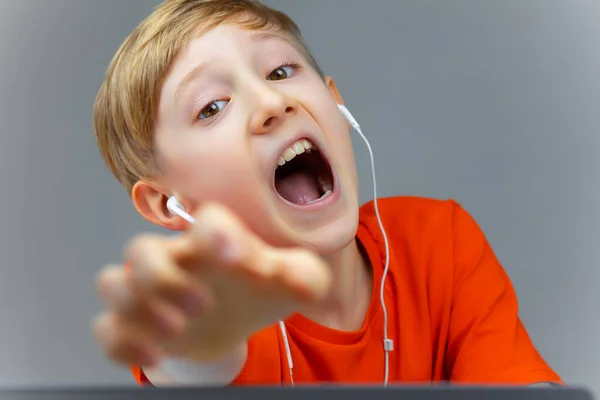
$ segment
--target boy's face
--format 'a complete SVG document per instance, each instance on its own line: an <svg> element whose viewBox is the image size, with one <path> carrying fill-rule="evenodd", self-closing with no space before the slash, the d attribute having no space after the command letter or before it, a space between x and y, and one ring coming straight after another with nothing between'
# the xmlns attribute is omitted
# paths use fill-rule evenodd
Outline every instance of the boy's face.
<svg viewBox="0 0 600 400"><path fill-rule="evenodd" d="M204 201L219 202L228 207L265 241L275 246L304 246L324 255L341 249L354 238L358 217L358 186L349 126L335 105L342 102L332 80L323 81L301 54L283 35L273 31L250 31L234 25L222 25L191 41L175 61L164 83L161 95L155 142L157 151L166 170L159 183L164 195L175 194L192 214Z"/></svg>

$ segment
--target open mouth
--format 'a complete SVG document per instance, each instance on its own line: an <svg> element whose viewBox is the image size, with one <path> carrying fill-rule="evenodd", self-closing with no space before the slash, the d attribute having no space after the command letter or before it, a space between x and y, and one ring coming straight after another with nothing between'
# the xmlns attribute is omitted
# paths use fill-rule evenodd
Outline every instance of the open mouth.
<svg viewBox="0 0 600 400"><path fill-rule="evenodd" d="M312 142L307 139L301 139L286 149L280 157L277 168L275 172L275 190L283 199L295 205L304 206L313 204L323 200L332 194L334 186L333 173L330 164Z"/></svg>

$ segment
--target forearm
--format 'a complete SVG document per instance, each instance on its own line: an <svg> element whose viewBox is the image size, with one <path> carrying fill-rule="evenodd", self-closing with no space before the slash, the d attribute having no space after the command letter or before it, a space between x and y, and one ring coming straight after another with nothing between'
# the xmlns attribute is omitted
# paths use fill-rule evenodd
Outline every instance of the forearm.
<svg viewBox="0 0 600 400"><path fill-rule="evenodd" d="M225 358L217 363L205 364L200 364L174 359L168 359L162 362L158 367L152 368L144 368L144 373L153 386L158 387L181 386L226 386L232 383L237 377L243 368L247 358L247 343L243 341L243 344L237 347Z"/></svg>

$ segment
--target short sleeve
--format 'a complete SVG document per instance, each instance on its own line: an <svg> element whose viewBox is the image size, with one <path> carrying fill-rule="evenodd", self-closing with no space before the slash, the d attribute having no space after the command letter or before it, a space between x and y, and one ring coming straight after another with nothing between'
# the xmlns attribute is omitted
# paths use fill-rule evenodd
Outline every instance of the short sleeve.
<svg viewBox="0 0 600 400"><path fill-rule="evenodd" d="M143 371L141 367L133 365L130 366L130 367L133 377L139 386L153 386L152 384L146 376Z"/></svg>
<svg viewBox="0 0 600 400"><path fill-rule="evenodd" d="M451 381L472 384L495 384L522 385L544 382L562 384L560 377L555 373L537 351L519 317L517 296L507 274L500 264L480 228L471 216L459 205L454 206L452 220L452 232L454 265L452 303L447 349L446 366Z"/></svg>

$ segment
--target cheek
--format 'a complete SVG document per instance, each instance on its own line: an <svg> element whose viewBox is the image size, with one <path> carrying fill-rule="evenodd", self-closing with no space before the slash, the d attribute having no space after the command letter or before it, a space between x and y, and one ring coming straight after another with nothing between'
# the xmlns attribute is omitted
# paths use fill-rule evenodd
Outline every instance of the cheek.
<svg viewBox="0 0 600 400"><path fill-rule="evenodd" d="M235 181L247 160L240 156L240 149L210 140L199 135L189 134L182 134L177 142L163 140L157 143L166 169L164 178L171 189L180 195L189 199L198 199L205 196L211 197L218 194L225 187L227 179Z"/></svg>
<svg viewBox="0 0 600 400"><path fill-rule="evenodd" d="M344 176L344 178L349 179L356 183L357 177L354 151L352 141L352 130L350 129L347 121L340 112L335 103L321 104L321 109L326 111L321 113L318 117L326 139L327 148L337 173Z"/></svg>
<svg viewBox="0 0 600 400"><path fill-rule="evenodd" d="M182 152L168 161L169 169L168 182L176 187L181 195L197 202L214 201L222 201L227 198L247 192L252 185L252 177L247 176L250 169L249 161L245 158L240 156L240 152L234 149L220 150L211 147L212 151L197 151L192 154L186 154Z"/></svg>
<svg viewBox="0 0 600 400"><path fill-rule="evenodd" d="M217 202L228 208L244 221L251 229L265 224L270 214L268 201L265 197L264 182L256 175L246 152L229 147L227 150L197 151L192 154L186 154L185 151L179 152L177 157L170 157L168 182L181 197L191 204L192 209L196 209L206 202ZM207 146L212 149L216 147Z"/></svg>
<svg viewBox="0 0 600 400"><path fill-rule="evenodd" d="M351 186L353 191L358 196L358 176L356 166L356 162L351 139L349 134L345 134L339 138L335 152L335 156L339 166L335 169L339 176L346 184Z"/></svg>

